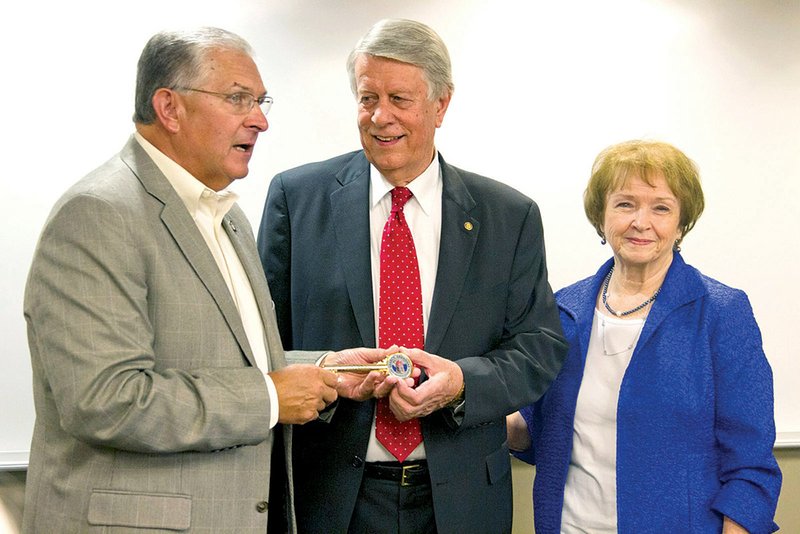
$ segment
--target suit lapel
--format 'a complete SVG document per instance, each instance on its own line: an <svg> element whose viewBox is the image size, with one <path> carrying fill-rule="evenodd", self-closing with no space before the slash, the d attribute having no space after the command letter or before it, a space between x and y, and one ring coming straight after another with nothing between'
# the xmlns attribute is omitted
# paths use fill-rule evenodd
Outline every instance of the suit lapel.
<svg viewBox="0 0 800 534"><path fill-rule="evenodd" d="M365 346L376 346L370 252L369 189L369 165L363 153L359 152L336 176L340 187L334 190L330 197L337 249L354 314L361 338Z"/></svg>
<svg viewBox="0 0 800 534"><path fill-rule="evenodd" d="M249 280L261 317L267 344L268 355L270 359L270 369L278 369L286 366L286 362L276 323L270 319L273 314L273 303L270 295L263 268L260 262L255 246L255 242L245 215L235 204L223 220L223 227L228 235Z"/></svg>
<svg viewBox="0 0 800 534"><path fill-rule="evenodd" d="M425 343L425 351L433 353L437 353L453 316L459 297L463 291L467 274L472 263L475 248L480 230L480 222L470 214L476 203L455 168L446 164L440 155L443 183L442 206L442 221L439 257L432 305Z"/></svg>
<svg viewBox="0 0 800 534"><path fill-rule="evenodd" d="M185 257L213 298L251 365L255 365L253 354L248 342L240 316L224 280L215 261L194 221L179 196L163 174L132 136L120 155L123 161L138 178L146 190L163 204L161 219Z"/></svg>
<svg viewBox="0 0 800 534"><path fill-rule="evenodd" d="M370 253L369 214L369 163L360 151L353 159L337 176L340 187L330 194L337 248L353 310L361 337L366 346L376 346ZM480 228L480 222L469 213L477 205L455 168L448 165L440 158L443 179L441 244L431 312L425 343L425 350L436 353L443 339L453 315L471 264Z"/></svg>

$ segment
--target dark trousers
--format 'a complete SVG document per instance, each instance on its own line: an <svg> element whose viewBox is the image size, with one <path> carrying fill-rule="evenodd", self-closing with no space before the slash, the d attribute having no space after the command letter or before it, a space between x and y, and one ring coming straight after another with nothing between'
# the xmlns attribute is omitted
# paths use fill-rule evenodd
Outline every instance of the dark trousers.
<svg viewBox="0 0 800 534"><path fill-rule="evenodd" d="M365 476L362 481L354 513L347 534L437 534L430 483L410 486L402 486L396 481L376 479Z"/></svg>

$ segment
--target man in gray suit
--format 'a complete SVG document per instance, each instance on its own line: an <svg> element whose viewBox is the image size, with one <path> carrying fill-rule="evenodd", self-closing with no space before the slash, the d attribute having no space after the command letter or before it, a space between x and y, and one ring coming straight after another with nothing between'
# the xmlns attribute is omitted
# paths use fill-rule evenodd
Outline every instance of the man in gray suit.
<svg viewBox="0 0 800 534"><path fill-rule="evenodd" d="M251 228L227 186L246 175L257 136L268 128L266 114L271 103L246 41L220 29L206 28L192 32L156 34L147 44L139 60L134 121L137 130L120 153L72 187L55 205L38 243L27 284L24 305L32 361L36 418L28 475L23 530L30 533L155 532L263 533L270 531L295 532L290 425L308 422L336 398L336 376L310 363L286 366L286 360L313 362L321 353L283 353L269 291L260 265Z"/></svg>

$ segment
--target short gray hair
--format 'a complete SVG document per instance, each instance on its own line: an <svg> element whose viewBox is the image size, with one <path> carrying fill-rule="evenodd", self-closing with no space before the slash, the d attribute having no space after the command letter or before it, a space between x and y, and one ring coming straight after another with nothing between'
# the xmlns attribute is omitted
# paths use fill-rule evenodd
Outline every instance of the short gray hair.
<svg viewBox="0 0 800 534"><path fill-rule="evenodd" d="M234 33L219 28L205 27L187 31L160 32L149 39L142 52L138 63L135 96L135 112L133 117L134 123L151 124L157 119L152 104L152 97L159 88L175 89L181 87L190 87L200 81L207 73L205 61L210 51L219 49L240 51L252 57L254 52L248 42Z"/></svg>
<svg viewBox="0 0 800 534"><path fill-rule="evenodd" d="M383 19L375 24L359 41L348 57L347 66L352 92L356 94L355 64L359 55L364 54L390 59L414 65L422 69L428 85L428 98L432 100L451 95L454 89L450 58L447 48L439 35L426 25L415 21L403 19Z"/></svg>

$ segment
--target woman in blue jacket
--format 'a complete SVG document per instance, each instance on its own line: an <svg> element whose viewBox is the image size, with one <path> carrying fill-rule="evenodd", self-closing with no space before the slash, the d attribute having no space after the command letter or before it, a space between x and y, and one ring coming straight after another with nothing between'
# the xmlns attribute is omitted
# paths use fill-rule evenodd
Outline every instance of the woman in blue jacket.
<svg viewBox="0 0 800 534"><path fill-rule="evenodd" d="M662 142L632 141L608 147L596 159L584 199L586 215L614 256L593 275L556 293L563 329L571 347L563 369L542 400L508 417L509 445L518 457L535 465L534 514L536 533L769 533L778 529L773 521L782 477L772 451L775 437L771 370L762 349L761 336L746 294L707 277L683 261L679 245L702 213L704 202L696 167L680 150Z"/></svg>

